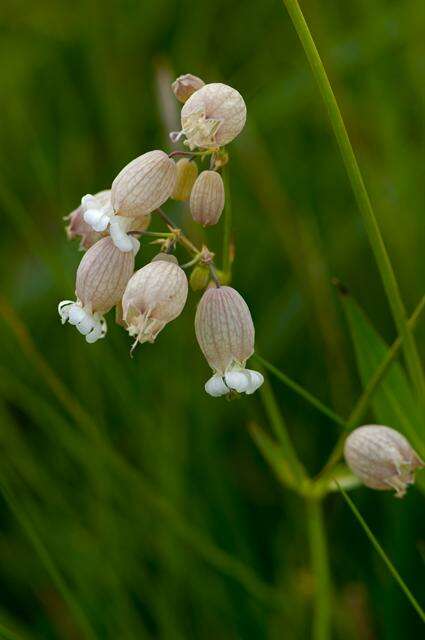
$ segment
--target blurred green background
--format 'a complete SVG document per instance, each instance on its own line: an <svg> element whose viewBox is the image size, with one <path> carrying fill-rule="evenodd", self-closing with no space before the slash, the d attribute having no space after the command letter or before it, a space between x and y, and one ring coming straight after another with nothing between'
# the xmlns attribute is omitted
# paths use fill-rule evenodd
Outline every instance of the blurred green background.
<svg viewBox="0 0 425 640"><path fill-rule="evenodd" d="M295 495L280 488L246 429L252 421L269 430L260 394L229 403L206 395L202 387L210 373L194 339L193 320L198 294L192 294L182 316L163 331L155 345L144 345L129 359L129 338L110 318L108 338L90 346L69 326L61 327L56 310L57 301L73 297L74 274L82 254L65 238L62 217L77 206L82 195L106 188L124 164L147 150L172 147L166 133L178 124L178 108L166 86L178 74L192 72L209 81L223 81L237 88L247 101L249 123L231 147L230 179L236 249L233 284L249 303L256 325L258 351L345 416L362 390L353 349L332 276L342 279L387 343L396 336L377 270L321 100L288 16L279 0L190 1L155 0L26 2L9 0L0 8L0 244L0 419L1 425L0 622L22 639L221 639L309 639L315 581L310 566L304 503ZM415 0L306 0L302 3L341 105L410 314L424 291L423 68L424 4ZM421 624L338 494L326 499L325 510L333 583L334 638L391 639L416 637ZM361 487L351 494L413 591L423 596L425 545L422 495L414 487L403 501ZM338 436L338 428L277 382L270 381L302 460L313 475L319 471ZM204 232L189 221L186 207L170 201L165 208L201 244ZM220 254L222 228L208 230L208 244ZM139 266L155 254L146 240L138 257ZM416 335L424 348L423 322Z"/></svg>

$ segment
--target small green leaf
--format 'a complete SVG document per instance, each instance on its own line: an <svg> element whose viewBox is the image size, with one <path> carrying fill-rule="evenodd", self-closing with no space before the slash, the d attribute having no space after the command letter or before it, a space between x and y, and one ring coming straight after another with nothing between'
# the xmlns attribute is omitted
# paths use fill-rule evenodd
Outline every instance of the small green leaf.
<svg viewBox="0 0 425 640"><path fill-rule="evenodd" d="M261 428L255 424L251 424L249 428L252 437L263 456L270 466L281 483L289 488L299 490L300 486L293 474L289 464L287 463L285 455L281 445L276 442Z"/></svg>
<svg viewBox="0 0 425 640"><path fill-rule="evenodd" d="M422 457L425 453L424 435L420 409L410 386L405 372L400 363L394 362L373 396L372 405L373 411L377 421L382 424L390 426L403 432ZM352 337L360 377L364 386L381 362L388 351L388 346L382 338L376 331L360 307L350 296L344 295L342 300Z"/></svg>

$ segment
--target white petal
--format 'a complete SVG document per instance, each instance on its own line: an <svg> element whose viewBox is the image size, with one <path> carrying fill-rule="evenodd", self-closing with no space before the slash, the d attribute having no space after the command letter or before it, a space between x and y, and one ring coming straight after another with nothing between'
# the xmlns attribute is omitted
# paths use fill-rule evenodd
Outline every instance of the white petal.
<svg viewBox="0 0 425 640"><path fill-rule="evenodd" d="M58 312L61 318L62 324L63 324L68 320L69 314L70 309L73 304L75 304L74 301L64 300L65 301L61 301L58 305Z"/></svg>
<svg viewBox="0 0 425 640"><path fill-rule="evenodd" d="M246 394L250 395L251 394L255 392L263 383L264 382L264 378L262 374L254 370L252 370L246 369L245 372L249 374L250 379L250 383L249 387L246 391Z"/></svg>
<svg viewBox="0 0 425 640"><path fill-rule="evenodd" d="M213 397L219 397L228 393L229 393L229 389L224 382L222 378L217 374L216 374L210 378L205 385L205 391Z"/></svg>
<svg viewBox="0 0 425 640"><path fill-rule="evenodd" d="M240 393L246 392L250 387L250 378L249 374L245 373L245 370L239 371L231 371L225 374L225 380L228 387Z"/></svg>
<svg viewBox="0 0 425 640"><path fill-rule="evenodd" d="M87 210L86 210L83 217L85 222L92 227L95 231L100 232L105 231L109 223L109 217L103 209L92 208Z"/></svg>
<svg viewBox="0 0 425 640"><path fill-rule="evenodd" d="M92 316L86 315L86 317L80 322L76 325L77 330L83 335L87 335L93 328L94 324Z"/></svg>
<svg viewBox="0 0 425 640"><path fill-rule="evenodd" d="M120 251L125 252L129 252L134 250L134 245L130 236L128 236L122 228L119 218L117 216L113 216L111 220L110 229L110 233L112 240L114 244Z"/></svg>
<svg viewBox="0 0 425 640"><path fill-rule="evenodd" d="M86 317L86 312L82 307L75 303L70 307L69 311L68 318L70 324L75 325L83 321Z"/></svg>

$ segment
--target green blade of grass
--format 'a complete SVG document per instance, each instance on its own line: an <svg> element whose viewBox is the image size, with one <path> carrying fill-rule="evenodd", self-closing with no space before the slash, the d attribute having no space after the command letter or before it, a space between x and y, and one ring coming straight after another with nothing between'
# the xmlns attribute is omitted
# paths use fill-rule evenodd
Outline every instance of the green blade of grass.
<svg viewBox="0 0 425 640"><path fill-rule="evenodd" d="M413 334L408 326L406 313L399 288L364 181L340 110L322 61L301 9L297 0L283 0L304 50L326 107L329 117L344 163L369 239L398 332L403 339L403 347L411 379L423 408L425 401L425 378Z"/></svg>
<svg viewBox="0 0 425 640"><path fill-rule="evenodd" d="M327 406L315 396L280 370L257 353L256 352L255 358L261 365L292 390L324 415L340 426L345 427L346 423L344 419Z"/></svg>
<svg viewBox="0 0 425 640"><path fill-rule="evenodd" d="M4 476L0 475L0 489L6 502L20 524L35 550L52 581L67 604L85 637L91 640L95 640L96 636L87 617L65 582L54 562L48 550L35 529L29 516L22 508Z"/></svg>
<svg viewBox="0 0 425 640"><path fill-rule="evenodd" d="M12 308L5 299L0 297L0 314L9 326L23 352L44 380L46 384L79 427L91 440L85 445L90 447L90 441L97 447L93 455L100 455L122 475L126 477L137 489L141 497L149 506L172 526L176 534L212 566L239 582L249 592L260 600L278 606L282 606L282 600L279 593L256 576L255 572L238 559L234 558L218 547L203 534L199 532L166 500L160 496L144 477L140 471L133 466L103 440L95 422L75 398L39 352L25 326Z"/></svg>
<svg viewBox="0 0 425 640"><path fill-rule="evenodd" d="M340 490L349 507L375 549L384 562L393 577L421 619L425 624L425 613L421 606L404 581L377 539L353 502L344 489L339 485Z"/></svg>

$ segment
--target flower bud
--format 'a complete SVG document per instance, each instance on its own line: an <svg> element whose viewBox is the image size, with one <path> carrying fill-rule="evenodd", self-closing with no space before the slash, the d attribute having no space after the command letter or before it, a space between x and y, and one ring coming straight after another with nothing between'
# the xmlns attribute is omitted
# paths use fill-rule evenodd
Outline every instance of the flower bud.
<svg viewBox="0 0 425 640"><path fill-rule="evenodd" d="M196 163L186 158L182 158L176 163L177 175L177 180L171 197L176 200L181 201L185 201L189 199L192 188L198 175L198 168Z"/></svg>
<svg viewBox="0 0 425 640"><path fill-rule="evenodd" d="M190 209L193 219L204 226L211 226L217 223L223 211L225 198L224 185L221 175L214 171L206 170L201 172L193 187L190 198Z"/></svg>
<svg viewBox="0 0 425 640"><path fill-rule="evenodd" d="M385 426L373 425L358 427L346 439L344 450L345 459L352 472L368 487L381 490L396 490L396 497L404 497L408 485L414 483L414 473L416 469L424 467L424 463L410 445L406 438L394 429Z"/></svg>
<svg viewBox="0 0 425 640"><path fill-rule="evenodd" d="M138 157L124 167L112 183L111 194L112 205L116 213L123 216L136 218L150 213L159 207L170 197L175 185L177 175L176 164L166 153L160 150L155 150L144 154Z"/></svg>
<svg viewBox="0 0 425 640"><path fill-rule="evenodd" d="M175 96L180 102L185 103L190 96L196 91L204 86L206 84L200 78L191 74L180 75L171 85L173 92Z"/></svg>
<svg viewBox="0 0 425 640"><path fill-rule="evenodd" d="M260 373L245 368L246 360L254 353L254 342L255 332L249 308L240 294L233 288L226 286L207 288L200 301L196 312L195 323L195 329L198 342L205 357L214 372L213 377L208 380L204 388L211 396L219 396L228 394L232 391L250 394L260 387L264 380Z"/></svg>
<svg viewBox="0 0 425 640"><path fill-rule="evenodd" d="M243 129L246 119L246 104L238 91L227 85L220 83L212 83L206 85L194 93L183 105L181 115L182 131L178 134L171 134L171 139L176 142L182 135L186 135L186 143L191 150L197 147L206 148L223 146L232 141Z"/></svg>
<svg viewBox="0 0 425 640"><path fill-rule="evenodd" d="M153 342L165 325L180 315L186 302L188 291L188 281L185 273L179 266L175 257L170 255L161 253L156 256L152 262L135 272L128 282L122 299L123 318L130 336L136 337L132 349L133 350L138 343Z"/></svg>
<svg viewBox="0 0 425 640"><path fill-rule="evenodd" d="M119 302L134 269L134 252L122 252L114 244L110 237L105 237L92 246L84 255L77 270L76 281L76 302L66 300L59 303L58 310L63 324L67 321L76 326L80 333L86 336L86 341L92 343L106 335L106 324L103 315Z"/></svg>
<svg viewBox="0 0 425 640"><path fill-rule="evenodd" d="M201 264L197 264L194 268L191 273L190 278L190 286L193 291L198 291L206 288L211 278L210 271L207 265Z"/></svg>

